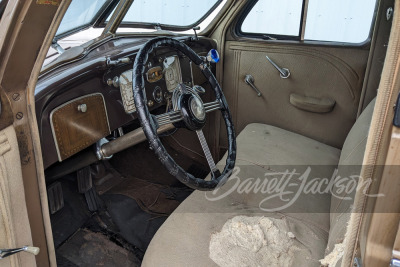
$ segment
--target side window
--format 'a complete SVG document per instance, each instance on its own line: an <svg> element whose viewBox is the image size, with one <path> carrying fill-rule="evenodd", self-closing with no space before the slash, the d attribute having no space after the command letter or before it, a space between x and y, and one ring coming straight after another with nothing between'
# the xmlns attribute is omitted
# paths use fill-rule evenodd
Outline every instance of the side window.
<svg viewBox="0 0 400 267"><path fill-rule="evenodd" d="M244 18L239 30L242 35L250 35L257 37L271 39L288 39L320 41L352 43L361 43L367 40L369 37L375 10L376 0L354 0L350 1L346 0L283 0L279 1L271 0L259 0L250 10Z"/></svg>
<svg viewBox="0 0 400 267"><path fill-rule="evenodd" d="M351 1L345 0L337 0L333 1L327 0L309 0L308 10L306 24L304 39L309 40L334 41L336 42L359 43L366 41L368 39L370 32L374 15L376 0L355 0Z"/></svg>
<svg viewBox="0 0 400 267"><path fill-rule="evenodd" d="M282 0L278 1L274 0L259 0L250 11L244 20L241 28L242 32L272 35L295 36L299 35L303 1L295 0Z"/></svg>

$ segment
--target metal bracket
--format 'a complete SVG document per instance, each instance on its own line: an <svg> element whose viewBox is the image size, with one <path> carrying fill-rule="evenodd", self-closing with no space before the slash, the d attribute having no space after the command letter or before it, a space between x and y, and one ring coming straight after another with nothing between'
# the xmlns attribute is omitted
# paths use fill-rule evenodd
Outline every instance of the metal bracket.
<svg viewBox="0 0 400 267"><path fill-rule="evenodd" d="M65 52L65 49L60 46L57 41L57 40L54 39L51 45L51 47L57 51L57 53L61 55L61 54Z"/></svg>
<svg viewBox="0 0 400 267"><path fill-rule="evenodd" d="M111 159L113 155L109 156L105 156L102 150L102 146L107 143L109 143L109 141L105 138L103 138L96 142L96 144L95 153L98 160L106 160Z"/></svg>
<svg viewBox="0 0 400 267"><path fill-rule="evenodd" d="M196 31L201 29L200 28L199 26L195 26L197 27L193 27L192 29L194 32L195 36L190 38L191 41L198 41L199 39Z"/></svg>

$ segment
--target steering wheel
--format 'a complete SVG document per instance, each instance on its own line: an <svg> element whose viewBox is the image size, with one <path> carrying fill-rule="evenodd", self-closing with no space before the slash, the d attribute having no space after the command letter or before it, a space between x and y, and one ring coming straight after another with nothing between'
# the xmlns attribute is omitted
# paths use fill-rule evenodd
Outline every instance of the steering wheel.
<svg viewBox="0 0 400 267"><path fill-rule="evenodd" d="M182 183L194 189L201 190L212 190L218 186L222 186L229 177L235 165L236 155L236 144L234 128L227 102L219 84L204 59L197 55L192 49L182 42L168 37L161 37L152 39L145 43L136 56L133 67L133 74L132 85L134 100L139 120L151 147L161 162L167 169L171 175L175 176ZM216 98L215 102L203 103L202 99L193 90L189 90L186 86L180 84L182 93L179 98L177 104L179 109L156 116L151 115L148 109L144 83L145 67L147 61L150 53L156 48L161 46L170 47L179 51L185 55L194 63L199 66L203 74L212 86ZM206 180L195 177L180 167L168 153L161 141L157 133L157 129L161 126L166 124L172 123L177 127L184 127L197 133L199 139L204 153L211 171L211 180ZM205 125L206 119L206 113L220 109L226 126L229 145L226 163L222 173L217 168L211 154L203 133L201 128Z"/></svg>

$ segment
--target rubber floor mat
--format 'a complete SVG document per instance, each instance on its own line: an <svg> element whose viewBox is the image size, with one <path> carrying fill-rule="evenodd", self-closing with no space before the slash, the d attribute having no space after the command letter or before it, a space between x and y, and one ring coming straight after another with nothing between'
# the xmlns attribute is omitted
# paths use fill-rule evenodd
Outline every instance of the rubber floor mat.
<svg viewBox="0 0 400 267"><path fill-rule="evenodd" d="M140 266L140 262L133 253L119 246L111 241L104 235L100 233L95 233L86 229L81 229L75 233L72 237L57 250L57 258L59 259L58 266L101 266L105 267L124 266Z"/></svg>
<svg viewBox="0 0 400 267"><path fill-rule="evenodd" d="M113 188L106 193L109 194L117 194L124 195L135 200L141 209L149 214L165 216L169 215L177 208L180 203L175 197L175 193L171 187L164 185L155 184L147 181L131 177L126 180ZM181 190L186 190L182 188Z"/></svg>
<svg viewBox="0 0 400 267"><path fill-rule="evenodd" d="M108 211L113 221L119 229L118 234L135 247L144 252L156 232L162 224L167 218L184 199L194 191L185 187L172 187L164 185L155 184L150 182L130 177L101 196L105 203Z"/></svg>
<svg viewBox="0 0 400 267"><path fill-rule="evenodd" d="M77 178L73 176L68 176L68 178L61 180L63 191L64 200L65 206L61 210L50 216L53 233L54 243L55 247L57 248L62 244L79 229L80 229L85 222L91 217L91 213L88 211L87 206L85 199L83 195L78 193L77 186L73 181Z"/></svg>

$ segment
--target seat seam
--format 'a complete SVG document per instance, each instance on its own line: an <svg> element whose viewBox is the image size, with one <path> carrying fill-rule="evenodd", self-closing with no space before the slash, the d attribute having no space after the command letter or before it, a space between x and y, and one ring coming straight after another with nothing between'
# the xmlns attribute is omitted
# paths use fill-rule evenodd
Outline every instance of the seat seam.
<svg viewBox="0 0 400 267"><path fill-rule="evenodd" d="M343 161L346 161L354 152L367 138L367 136L365 136L351 151L346 157ZM339 166L342 165L344 164L339 164Z"/></svg>

